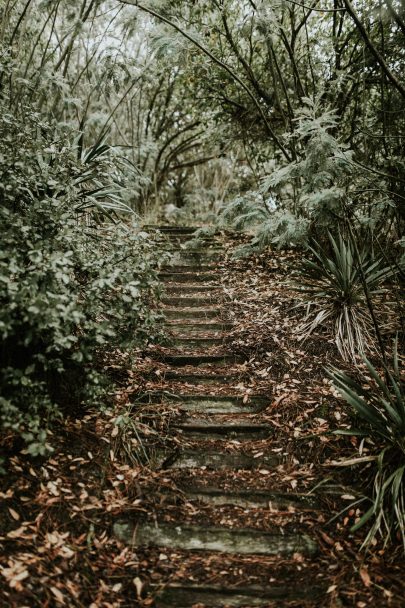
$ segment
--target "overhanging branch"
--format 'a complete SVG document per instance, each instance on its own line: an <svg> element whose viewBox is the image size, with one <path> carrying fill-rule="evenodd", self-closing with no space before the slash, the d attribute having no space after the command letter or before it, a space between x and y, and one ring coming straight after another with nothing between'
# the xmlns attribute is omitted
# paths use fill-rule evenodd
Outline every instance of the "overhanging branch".
<svg viewBox="0 0 405 608"><path fill-rule="evenodd" d="M388 79L405 99L405 87L391 70L383 57L369 36L366 30L354 8L350 0L344 0L345 6L361 35L366 45L375 58Z"/></svg>
<svg viewBox="0 0 405 608"><path fill-rule="evenodd" d="M136 7L160 20L173 28L192 43L215 63L228 73L243 89L248 95L256 107L265 125L268 132L285 157L290 162L292 160L289 153L280 140L269 123L258 101L249 88L230 67L214 55L204 46L201 43L175 23L152 9L135 0L119 0L119 2Z"/></svg>

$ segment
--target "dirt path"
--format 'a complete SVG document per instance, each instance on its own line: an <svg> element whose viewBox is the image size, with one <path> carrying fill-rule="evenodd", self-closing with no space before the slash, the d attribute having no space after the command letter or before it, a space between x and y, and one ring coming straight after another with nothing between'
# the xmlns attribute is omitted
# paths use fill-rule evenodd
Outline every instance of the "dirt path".
<svg viewBox="0 0 405 608"><path fill-rule="evenodd" d="M269 404L269 395L251 395L248 400L237 397L228 385L236 380L243 358L235 356L224 341L232 326L222 320L223 289L216 264L222 253L215 240L208 239L199 251L183 249L182 245L190 236L191 229L162 229L175 253L171 267L160 274L165 284L164 311L173 341L171 347L156 350L153 357L165 366L164 373L167 383L164 395L150 393L151 402L176 401L180 412L171 430L177 435L178 449L157 455L159 467L168 470L168 476L183 493L182 504L187 509L175 509L176 497L165 496L156 519L133 525L128 519L117 522L114 529L118 538L141 547L158 547L163 560L178 559L180 550L183 570L194 569L196 555L207 561L221 559L228 564L235 560L237 581L229 579L229 569L212 577L193 581L195 576L176 578L158 595L157 606L189 607L196 606L271 606L315 604L326 589L318 572L311 573L311 563L316 557L319 548L307 522L316 520L318 504L312 496L277 491L270 483L256 483L268 478L272 469L282 464L285 457L278 449L272 450L272 437L277 431L275 426L255 421L255 416ZM251 584L252 576L243 576L246 568L260 571L257 584ZM195 390L204 386L202 394ZM245 564L238 568L238 559Z"/></svg>

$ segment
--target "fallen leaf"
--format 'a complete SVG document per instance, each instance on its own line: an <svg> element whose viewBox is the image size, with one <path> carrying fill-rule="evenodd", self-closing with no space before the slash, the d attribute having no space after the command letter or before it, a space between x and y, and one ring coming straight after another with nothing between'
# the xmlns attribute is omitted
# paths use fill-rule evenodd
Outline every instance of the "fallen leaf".
<svg viewBox="0 0 405 608"><path fill-rule="evenodd" d="M11 516L14 520L18 521L20 520L20 516L18 512L11 508L7 509L9 510Z"/></svg>
<svg viewBox="0 0 405 608"><path fill-rule="evenodd" d="M371 584L371 579L367 569L365 567L361 567L359 572L363 583L366 586L364 587L369 587Z"/></svg>
<svg viewBox="0 0 405 608"><path fill-rule="evenodd" d="M63 595L57 587L53 586L51 586L50 589L58 602L62 604L65 604L65 599Z"/></svg>
<svg viewBox="0 0 405 608"><path fill-rule="evenodd" d="M133 580L133 583L136 589L137 595L137 599L141 599L141 595L143 586L143 584L140 578L139 577L135 577Z"/></svg>
<svg viewBox="0 0 405 608"><path fill-rule="evenodd" d="M21 526L21 527L15 530L13 530L7 533L7 537L12 539L17 538L23 535L26 530L26 528L25 526Z"/></svg>

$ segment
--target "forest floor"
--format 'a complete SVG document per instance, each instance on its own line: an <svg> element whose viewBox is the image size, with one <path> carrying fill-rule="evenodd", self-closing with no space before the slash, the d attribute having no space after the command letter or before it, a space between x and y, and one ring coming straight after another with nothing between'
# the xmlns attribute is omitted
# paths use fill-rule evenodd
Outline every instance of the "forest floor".
<svg viewBox="0 0 405 608"><path fill-rule="evenodd" d="M228 237L217 237L206 247L217 246L219 259L196 272L199 283L186 297L207 299L206 308L216 309L215 318L184 306L185 322L166 346L150 345L144 352L112 353L105 370L116 379L119 387L104 410L87 411L83 417L63 419L53 433L54 452L49 459L38 460L21 453L12 454L7 475L2 478L0 517L0 605L9 608L57 607L116 608L138 606L208 606L327 607L405 606L404 558L400 547L371 546L366 553L360 549L365 532L350 533L350 527L365 509L361 499L369 465L341 467L339 462L359 454L359 439L334 435L333 430L350 425L350 412L331 387L325 369L339 360L335 345L325 334L316 334L303 344L293 333L302 314L300 295L289 284L297 253L272 251L253 258L234 261L230 255L235 243ZM172 327L180 322L174 310L178 293L184 292L175 266L162 277L170 292L164 305ZM224 536L224 552L211 548L209 530ZM167 533L161 544L144 540L160 527ZM182 527L189 537L184 541L169 535ZM189 547L192 535L204 537L199 546ZM280 550L271 552L262 546L274 542ZM198 335L186 325L201 325ZM229 414L221 405L230 403Z"/></svg>

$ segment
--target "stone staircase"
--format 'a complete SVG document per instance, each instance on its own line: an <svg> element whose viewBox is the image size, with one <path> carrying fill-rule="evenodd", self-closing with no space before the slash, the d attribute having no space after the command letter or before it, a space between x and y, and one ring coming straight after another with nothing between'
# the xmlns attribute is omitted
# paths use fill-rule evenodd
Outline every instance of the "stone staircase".
<svg viewBox="0 0 405 608"><path fill-rule="evenodd" d="M300 512L317 511L316 499L311 496L275 491L270 487L252 490L226 482L232 472L243 471L253 479L262 469L271 470L283 461L284 456L266 449L254 454L245 449L246 442L260 441L269 449L277 427L252 421L252 415L265 409L270 403L268 396L253 396L246 402L228 388L235 379L233 369L244 360L230 352L223 340L232 326L221 319L223 293L217 261L221 258L221 248L215 238L207 239L201 249L186 249L183 244L192 236L193 228L160 227L161 245L173 252L172 265L162 271L161 278L165 285L164 312L173 343L167 348L152 352L153 358L166 365L166 380L175 383L176 390L149 394L148 399L153 403L163 400L176 403L182 411L182 415L171 430L177 435L180 448L172 453L162 455L159 466L177 474L176 482L191 505L209 505L214 510L225 504L245 509L245 513L253 513L265 523L263 529L215 524L211 526L186 523L182 521L145 521L136 523L128 519L115 522L115 533L121 540L138 546L187 551L191 558L197 551L206 554L228 554L234 556L270 556L288 563L303 560L316 560L317 543L308 531L292 524L285 528L278 518L272 519L272 512L292 512L295 522L300 522ZM242 579L238 585L228 585L226 579L209 583L173 581L157 593L156 606L183 608L197 606L222 607L285 606L284 602L292 601L299 607L301 598L305 599L305 606L317 604L317 597L324 592L321 580L309 577L305 585L271 578L271 568L266 586L247 584ZM208 388L209 393L196 394L195 386Z"/></svg>

